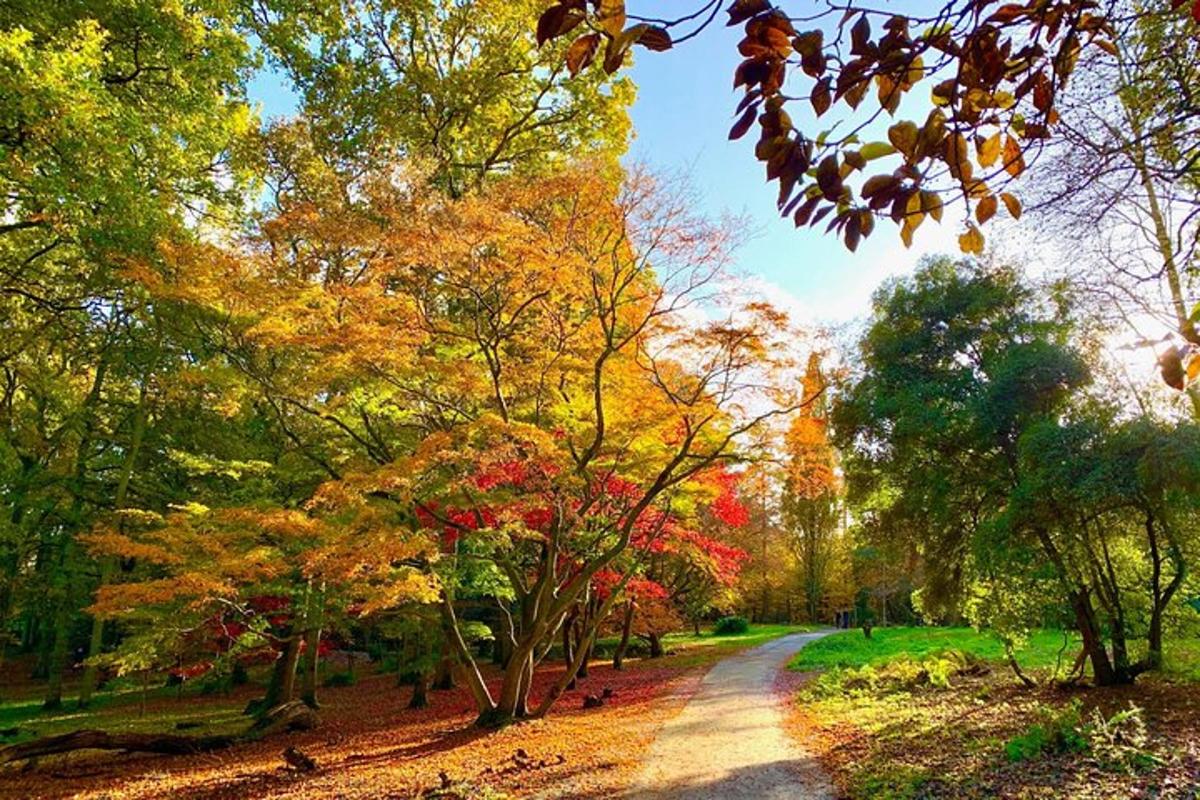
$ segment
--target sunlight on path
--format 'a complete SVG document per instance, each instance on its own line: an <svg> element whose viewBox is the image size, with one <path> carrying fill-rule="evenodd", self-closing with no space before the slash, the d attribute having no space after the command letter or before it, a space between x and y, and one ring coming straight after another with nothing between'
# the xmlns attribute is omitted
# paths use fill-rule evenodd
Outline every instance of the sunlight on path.
<svg viewBox="0 0 1200 800"><path fill-rule="evenodd" d="M644 769L629 797L662 800L758 800L829 800L835 795L814 759L793 743L782 727L783 718L774 690L775 674L797 650L826 633L789 635L718 663L704 679L699 689L677 717L663 727L651 749Z"/></svg>

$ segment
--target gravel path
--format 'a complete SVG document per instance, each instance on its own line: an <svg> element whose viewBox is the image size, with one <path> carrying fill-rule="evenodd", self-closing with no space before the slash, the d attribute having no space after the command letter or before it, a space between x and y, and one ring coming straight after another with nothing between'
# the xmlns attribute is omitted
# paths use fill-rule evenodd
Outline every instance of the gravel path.
<svg viewBox="0 0 1200 800"><path fill-rule="evenodd" d="M664 726L655 741L631 798L663 800L831 800L835 795L816 762L792 741L782 727L782 716L774 689L776 673L796 651L825 633L792 634L719 662L704 678L701 686L679 715Z"/></svg>

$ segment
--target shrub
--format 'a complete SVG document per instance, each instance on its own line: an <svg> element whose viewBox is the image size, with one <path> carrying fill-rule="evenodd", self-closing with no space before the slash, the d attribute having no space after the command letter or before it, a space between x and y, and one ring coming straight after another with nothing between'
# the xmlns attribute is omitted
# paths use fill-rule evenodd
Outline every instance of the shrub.
<svg viewBox="0 0 1200 800"><path fill-rule="evenodd" d="M714 634L720 636L743 634L749 632L749 623L746 618L739 616L729 616L721 618L717 621L714 627Z"/></svg>
<svg viewBox="0 0 1200 800"><path fill-rule="evenodd" d="M1149 739L1142 709L1130 702L1129 708L1106 719L1098 709L1093 710L1092 719L1086 731L1093 755L1102 767L1109 770L1131 773L1143 772L1160 764L1160 759L1147 749Z"/></svg>
<svg viewBox="0 0 1200 800"><path fill-rule="evenodd" d="M885 770L876 771L872 770L863 772L854 776L851 781L850 796L858 800L914 800L928 795L923 791L932 778L925 768L901 764L889 764Z"/></svg>
<svg viewBox="0 0 1200 800"><path fill-rule="evenodd" d="M1010 761L1017 762L1035 759L1045 754L1082 753L1089 751L1089 741L1082 724L1080 700L1076 699L1066 706L1059 708L1040 706L1037 712L1039 721L1030 726L1025 732L1009 740L1005 745L1005 753Z"/></svg>
<svg viewBox="0 0 1200 800"><path fill-rule="evenodd" d="M899 656L881 665L834 669L825 672L810 684L807 694L811 697L856 696L880 695L896 691L912 691L924 688L949 688L953 677L966 674L979 674L987 668L972 654L956 650L946 650L919 658Z"/></svg>
<svg viewBox="0 0 1200 800"><path fill-rule="evenodd" d="M337 672L329 675L324 679L323 684L326 687L342 687L354 685L356 682L356 676L349 672Z"/></svg>

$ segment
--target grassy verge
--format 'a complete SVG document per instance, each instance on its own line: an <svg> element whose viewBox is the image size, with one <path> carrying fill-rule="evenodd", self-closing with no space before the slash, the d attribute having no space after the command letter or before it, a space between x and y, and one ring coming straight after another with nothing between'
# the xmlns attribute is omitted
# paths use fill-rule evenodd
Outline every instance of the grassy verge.
<svg viewBox="0 0 1200 800"><path fill-rule="evenodd" d="M693 632L683 632L668 634L663 640L664 646L670 654L662 663L674 667L684 667L702 665L789 634L809 632L819 630L819 625L752 624L747 632L736 634L718 635L709 630L697 635ZM652 664L654 660L644 659L644 663Z"/></svg>
<svg viewBox="0 0 1200 800"><path fill-rule="evenodd" d="M1136 686L1065 691L1048 681L1033 691L1019 685L1004 660L1003 648L992 636L963 628L892 628L876 630L869 641L858 631L840 632L807 646L790 663L792 670L820 673L799 691L788 723L798 737L815 752L837 782L841 794L854 800L980 797L1045 798L1191 797L1174 789L1200 783L1200 756L1193 744L1200 731L1200 695L1181 676L1197 673L1199 648L1177 643L1169 675L1143 676ZM1044 680L1054 671L1064 642L1061 632L1037 632L1016 655L1024 668ZM1077 651L1077 643L1069 638L1062 658L1069 663Z"/></svg>
<svg viewBox="0 0 1200 800"><path fill-rule="evenodd" d="M791 669L802 671L840 667L880 666L902 655L916 659L950 650L960 651L981 660L999 662L1004 658L1003 646L993 635L967 628L896 627L873 630L870 640L857 630L842 631L819 640L801 650L789 665ZM1069 662L1077 648L1077 638L1073 634L1065 639L1060 631L1037 631L1015 652L1022 667L1037 668L1055 667L1060 655Z"/></svg>

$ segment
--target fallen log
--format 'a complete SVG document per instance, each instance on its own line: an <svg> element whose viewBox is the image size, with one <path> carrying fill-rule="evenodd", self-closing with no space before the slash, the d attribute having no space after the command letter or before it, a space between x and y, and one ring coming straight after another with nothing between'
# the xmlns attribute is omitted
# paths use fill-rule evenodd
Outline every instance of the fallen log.
<svg viewBox="0 0 1200 800"><path fill-rule="evenodd" d="M84 729L65 734L40 738L26 742L0 746L0 764L87 749L158 753L163 754L191 754L225 748L239 740L238 736L220 735L200 737L166 734L114 733L98 730Z"/></svg>
<svg viewBox="0 0 1200 800"><path fill-rule="evenodd" d="M18 761L84 750L99 750L181 755L212 751L243 742L257 740L274 733L311 729L319 723L318 715L303 702L293 701L276 707L268 712L249 729L242 734L226 735L193 736L170 734L113 733L91 728L14 744L0 746L0 765Z"/></svg>

